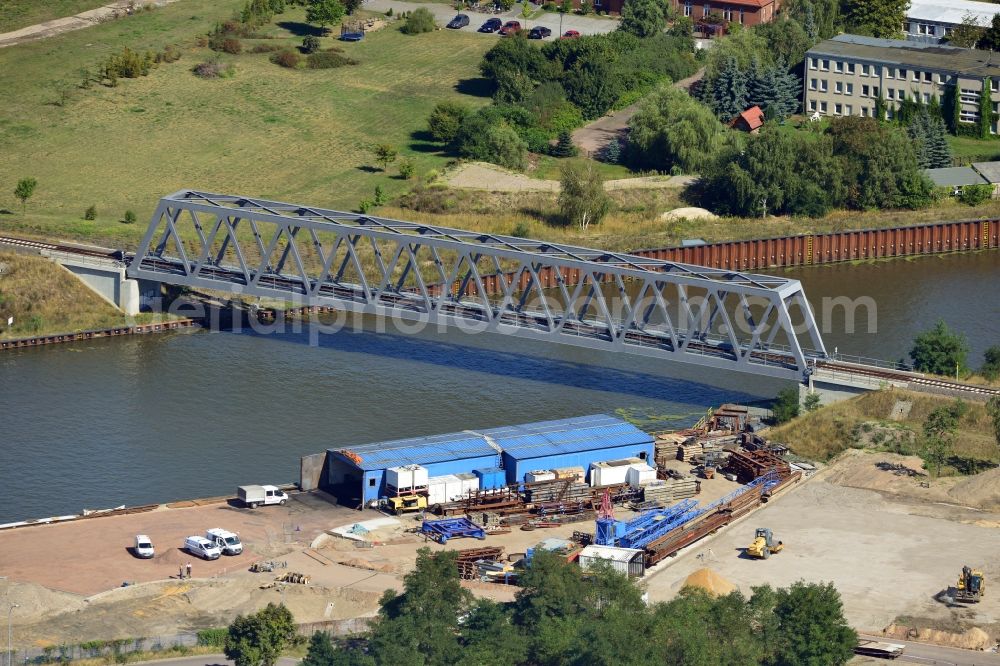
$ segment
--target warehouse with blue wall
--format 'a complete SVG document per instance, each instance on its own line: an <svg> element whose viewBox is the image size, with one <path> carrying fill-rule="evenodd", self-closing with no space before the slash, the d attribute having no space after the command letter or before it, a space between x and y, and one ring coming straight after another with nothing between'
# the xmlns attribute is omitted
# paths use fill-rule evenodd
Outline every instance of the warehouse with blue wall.
<svg viewBox="0 0 1000 666"><path fill-rule="evenodd" d="M654 457L654 441L651 436L623 420L605 415L592 415L488 430L491 437L501 448L508 483L523 482L526 473L536 470L545 470L570 467L582 467L588 474L591 463L634 457L651 462Z"/></svg>
<svg viewBox="0 0 1000 666"><path fill-rule="evenodd" d="M653 438L629 423L607 415L595 415L482 430L372 443L328 450L324 487L346 505L356 505L376 499L386 494L386 472L388 468L417 464L427 469L430 477L463 473L474 473L503 466L507 484L523 482L525 473L536 470L582 466L588 472L590 463L632 457L653 461Z"/></svg>

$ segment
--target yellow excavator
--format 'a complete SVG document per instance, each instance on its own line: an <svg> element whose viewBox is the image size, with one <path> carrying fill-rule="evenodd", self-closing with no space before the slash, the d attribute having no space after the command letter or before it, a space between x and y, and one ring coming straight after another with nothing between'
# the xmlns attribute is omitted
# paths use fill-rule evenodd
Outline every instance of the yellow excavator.
<svg viewBox="0 0 1000 666"><path fill-rule="evenodd" d="M770 555L781 551L784 546L782 542L775 539L770 528L757 528L753 542L746 548L746 554L751 557L763 559L768 559Z"/></svg>
<svg viewBox="0 0 1000 666"><path fill-rule="evenodd" d="M955 597L955 602L968 603L978 603L985 594L985 581L983 571L973 569L968 566L963 566L962 573L957 583Z"/></svg>

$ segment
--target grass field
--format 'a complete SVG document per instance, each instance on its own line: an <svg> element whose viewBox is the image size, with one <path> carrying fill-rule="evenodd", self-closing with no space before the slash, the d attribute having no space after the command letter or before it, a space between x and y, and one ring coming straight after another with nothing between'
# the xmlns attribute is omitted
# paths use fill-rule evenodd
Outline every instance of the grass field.
<svg viewBox="0 0 1000 666"><path fill-rule="evenodd" d="M953 136L949 135L947 138L952 151L953 157L958 159L964 164L982 161L994 161L1000 159L1000 141L993 139L984 140L969 137Z"/></svg>
<svg viewBox="0 0 1000 666"><path fill-rule="evenodd" d="M190 68L216 54L193 44L196 37L233 13L243 0L185 0L139 16L0 51L0 89L7 91L0 112L0 141L5 157L0 163L0 206L18 214L0 215L0 228L133 245L160 196L186 187L307 202L321 206L353 209L379 185L390 196L408 189L391 164L387 174L372 168L371 144L389 141L415 163L417 174L444 167L449 159L413 135L424 128L426 117L439 99L463 97L471 105L488 100L459 90L477 91L478 62L493 41L448 30L410 37L390 27L368 35L362 43L342 45L360 64L333 70L287 70L270 63L266 53L223 57L235 67L235 77L205 81L194 76ZM143 79L122 79L117 89L96 85L89 90L75 90L66 106L58 106L55 87L59 82L78 83L82 67L92 68L120 45L157 49L168 43L181 44L183 56L177 63L164 64ZM301 7L276 17L271 44L299 44L305 29ZM17 179L30 176L40 183L24 219L12 194ZM129 226L118 223L127 208L136 211L141 223ZM84 210L93 203L100 212L95 222L81 220ZM340 44L328 36L325 45Z"/></svg>
<svg viewBox="0 0 1000 666"><path fill-rule="evenodd" d="M856 444L856 429L866 422L896 428L905 428L915 433L918 448L923 421L932 410L953 403L953 399L898 390L870 391L855 398L830 405L795 419L771 431L770 436L773 440L787 443L796 453L810 459L825 460ZM989 418L982 403L968 402L968 411L960 421L954 448L955 456L993 462L1000 460L1000 450L993 435ZM889 417L895 403L900 400L911 401L913 405L908 416L903 421L890 421Z"/></svg>
<svg viewBox="0 0 1000 666"><path fill-rule="evenodd" d="M7 339L108 328L128 324L142 324L173 317L169 315L144 314L129 319L90 290L67 270L44 258L0 251L0 263L5 264L5 272L0 278L0 339ZM6 323L9 316L14 316L14 325L7 328Z"/></svg>
<svg viewBox="0 0 1000 666"><path fill-rule="evenodd" d="M12 31L32 25L58 18L71 16L81 12L99 7L108 3L101 0L1 0L0 5L0 33Z"/></svg>

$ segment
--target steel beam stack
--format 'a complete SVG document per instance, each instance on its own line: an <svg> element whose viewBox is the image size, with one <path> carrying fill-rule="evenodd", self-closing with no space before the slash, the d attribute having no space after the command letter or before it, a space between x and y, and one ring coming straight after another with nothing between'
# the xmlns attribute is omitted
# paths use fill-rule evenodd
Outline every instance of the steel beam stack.
<svg viewBox="0 0 1000 666"><path fill-rule="evenodd" d="M728 463L728 468L734 473L742 483L749 483L772 471L776 473L780 480L787 478L791 470L787 462L767 450L760 449L755 451L736 450L731 453Z"/></svg>

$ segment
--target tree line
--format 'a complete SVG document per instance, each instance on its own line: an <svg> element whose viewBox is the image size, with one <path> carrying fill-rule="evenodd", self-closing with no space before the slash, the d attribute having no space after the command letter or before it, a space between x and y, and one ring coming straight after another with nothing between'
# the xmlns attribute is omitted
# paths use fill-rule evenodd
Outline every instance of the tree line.
<svg viewBox="0 0 1000 666"><path fill-rule="evenodd" d="M320 631L312 636L303 666L452 666L585 665L589 666L667 663L683 666L723 666L815 664L842 665L850 659L858 637L845 621L839 593L831 584L794 583L790 588L754 587L749 598L738 591L717 598L688 587L670 602L647 604L637 583L605 566L585 572L559 555L545 551L536 552L529 567L520 574L519 588L512 604L473 598L458 579L454 552L432 552L425 548L418 551L415 569L405 576L403 593L386 592L380 603L380 613L367 635L335 643Z"/></svg>

